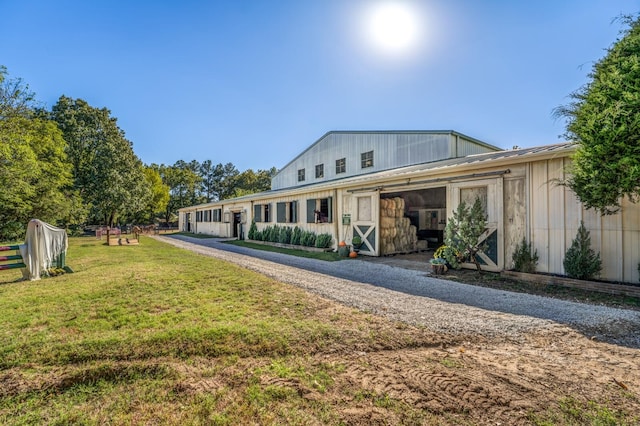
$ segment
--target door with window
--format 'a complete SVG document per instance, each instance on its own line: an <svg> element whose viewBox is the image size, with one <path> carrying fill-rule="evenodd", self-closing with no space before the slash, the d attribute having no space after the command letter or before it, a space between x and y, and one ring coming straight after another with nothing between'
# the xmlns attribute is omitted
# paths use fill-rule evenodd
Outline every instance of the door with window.
<svg viewBox="0 0 640 426"><path fill-rule="evenodd" d="M352 195L351 204L352 208L351 225L352 239L358 235L362 242L359 253L368 255L377 256L379 251L378 242L378 235L379 199L379 192L368 192L366 193L357 193Z"/></svg>
<svg viewBox="0 0 640 426"><path fill-rule="evenodd" d="M504 266L503 223L503 178L497 178L452 184L449 193L449 197L447 217L452 217L459 204L464 201L470 208L476 199L480 199L487 217L487 225L485 231L480 237L478 242L486 246L486 250L478 252L477 257L483 270L494 271L501 271ZM467 268L475 268L474 264L466 263L462 265Z"/></svg>

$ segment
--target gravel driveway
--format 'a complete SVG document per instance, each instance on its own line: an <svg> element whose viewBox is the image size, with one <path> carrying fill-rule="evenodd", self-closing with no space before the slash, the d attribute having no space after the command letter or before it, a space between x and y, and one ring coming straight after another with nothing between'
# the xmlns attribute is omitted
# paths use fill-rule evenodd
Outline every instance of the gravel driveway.
<svg viewBox="0 0 640 426"><path fill-rule="evenodd" d="M585 304L464 284L432 277L425 271L398 267L360 259L353 259L337 262L328 262L251 249L223 243L220 239L202 239L179 235L154 237L171 244L204 255L222 259L263 274L282 282L300 287L327 298L367 311L412 324L424 326L435 331L460 335L479 334L487 337L519 340L523 333L547 330L564 325L596 339L640 349L640 312L595 305Z"/></svg>

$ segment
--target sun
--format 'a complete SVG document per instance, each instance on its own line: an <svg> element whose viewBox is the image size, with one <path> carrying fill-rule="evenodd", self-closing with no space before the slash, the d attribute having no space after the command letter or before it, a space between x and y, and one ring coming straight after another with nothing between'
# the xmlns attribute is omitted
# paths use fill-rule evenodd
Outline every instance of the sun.
<svg viewBox="0 0 640 426"><path fill-rule="evenodd" d="M378 3L371 8L366 19L366 28L367 36L375 46L379 50L387 54L401 54L411 50L417 44L419 37L419 25L417 11L412 8L408 4L396 1L386 1L388 2Z"/></svg>

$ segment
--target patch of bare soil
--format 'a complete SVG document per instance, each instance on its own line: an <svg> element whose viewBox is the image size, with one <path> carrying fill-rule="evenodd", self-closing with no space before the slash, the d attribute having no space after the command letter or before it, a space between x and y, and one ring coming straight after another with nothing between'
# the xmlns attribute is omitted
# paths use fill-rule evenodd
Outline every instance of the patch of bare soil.
<svg viewBox="0 0 640 426"><path fill-rule="evenodd" d="M280 395L295 395L294 401L287 397L269 407L275 412L287 404L305 412L308 418L319 419L318 406L332 413L329 422L353 425L426 424L519 425L536 424L536 419L553 419L553 424L591 424L588 417L581 418L579 409L572 423L564 417L552 417L562 412L562 402L570 398L586 410L590 407L603 407L624 425L640 421L640 351L590 340L564 327L556 327L537 334L527 335L517 342L469 337L453 339L418 328L395 323L376 316L369 316L367 326L363 325L361 316L344 307L319 299L315 316L322 322L339 314L336 329L344 338L327 347L319 348L310 341L308 347L301 343L300 352L283 362L290 367L284 372L273 368L273 358L255 357L234 359L193 357L187 361L176 359L159 359L36 369L27 373L15 368L0 372L0 397L44 390L59 392L75 384L110 378L121 380L141 376L165 379L178 401L182 398L195 398L199 395L216 395L218 411L227 412L244 400L250 386L280 390ZM312 377L318 371L324 371L332 378L320 386ZM359 327L351 336L344 334L351 326ZM291 371L307 372L294 375ZM366 335L376 336L367 341Z"/></svg>
<svg viewBox="0 0 640 426"><path fill-rule="evenodd" d="M640 421L640 351L592 341L568 329L560 328L552 332L527 336L525 342L517 343L476 340L434 347L408 347L386 350L364 350L317 353L298 361L303 369L310 371L320 366L330 366L333 384L321 390L297 377L284 377L277 372L264 369L272 362L267 359L242 359L232 366L222 368L215 377L202 377L194 366L182 371L182 379L176 389L186 392L212 392L224 388L243 388L255 380L264 388L271 387L285 389L311 403L329 406L335 410L339 422L352 425L391 424L490 424L517 425L534 424L536 419L555 419L553 424L566 424L563 417L553 417L554 413L561 413L562 402L568 399L577 401L586 411L589 406L604 407L625 425ZM583 424L586 420L574 412L573 424ZM250 373L260 370L256 377Z"/></svg>

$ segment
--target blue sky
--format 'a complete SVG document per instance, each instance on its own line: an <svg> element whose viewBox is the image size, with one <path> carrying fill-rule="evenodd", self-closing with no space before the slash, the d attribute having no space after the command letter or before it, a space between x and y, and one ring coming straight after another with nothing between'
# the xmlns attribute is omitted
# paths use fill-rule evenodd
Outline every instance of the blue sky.
<svg viewBox="0 0 640 426"><path fill-rule="evenodd" d="M10 76L22 78L49 109L61 95L84 99L93 106L109 108L144 163L174 164L177 159L233 163L239 170L280 168L329 130L455 130L503 148L534 146L560 142L565 123L552 117L553 108L568 102L567 96L585 83L592 65L618 37L621 24L612 20L620 15L640 12L640 0L541 0L537 1L459 0L395 0L409 9L417 32L411 48L401 51L383 51L364 28L373 7L386 1L366 0L90 1L0 0L0 64L7 66Z"/></svg>

